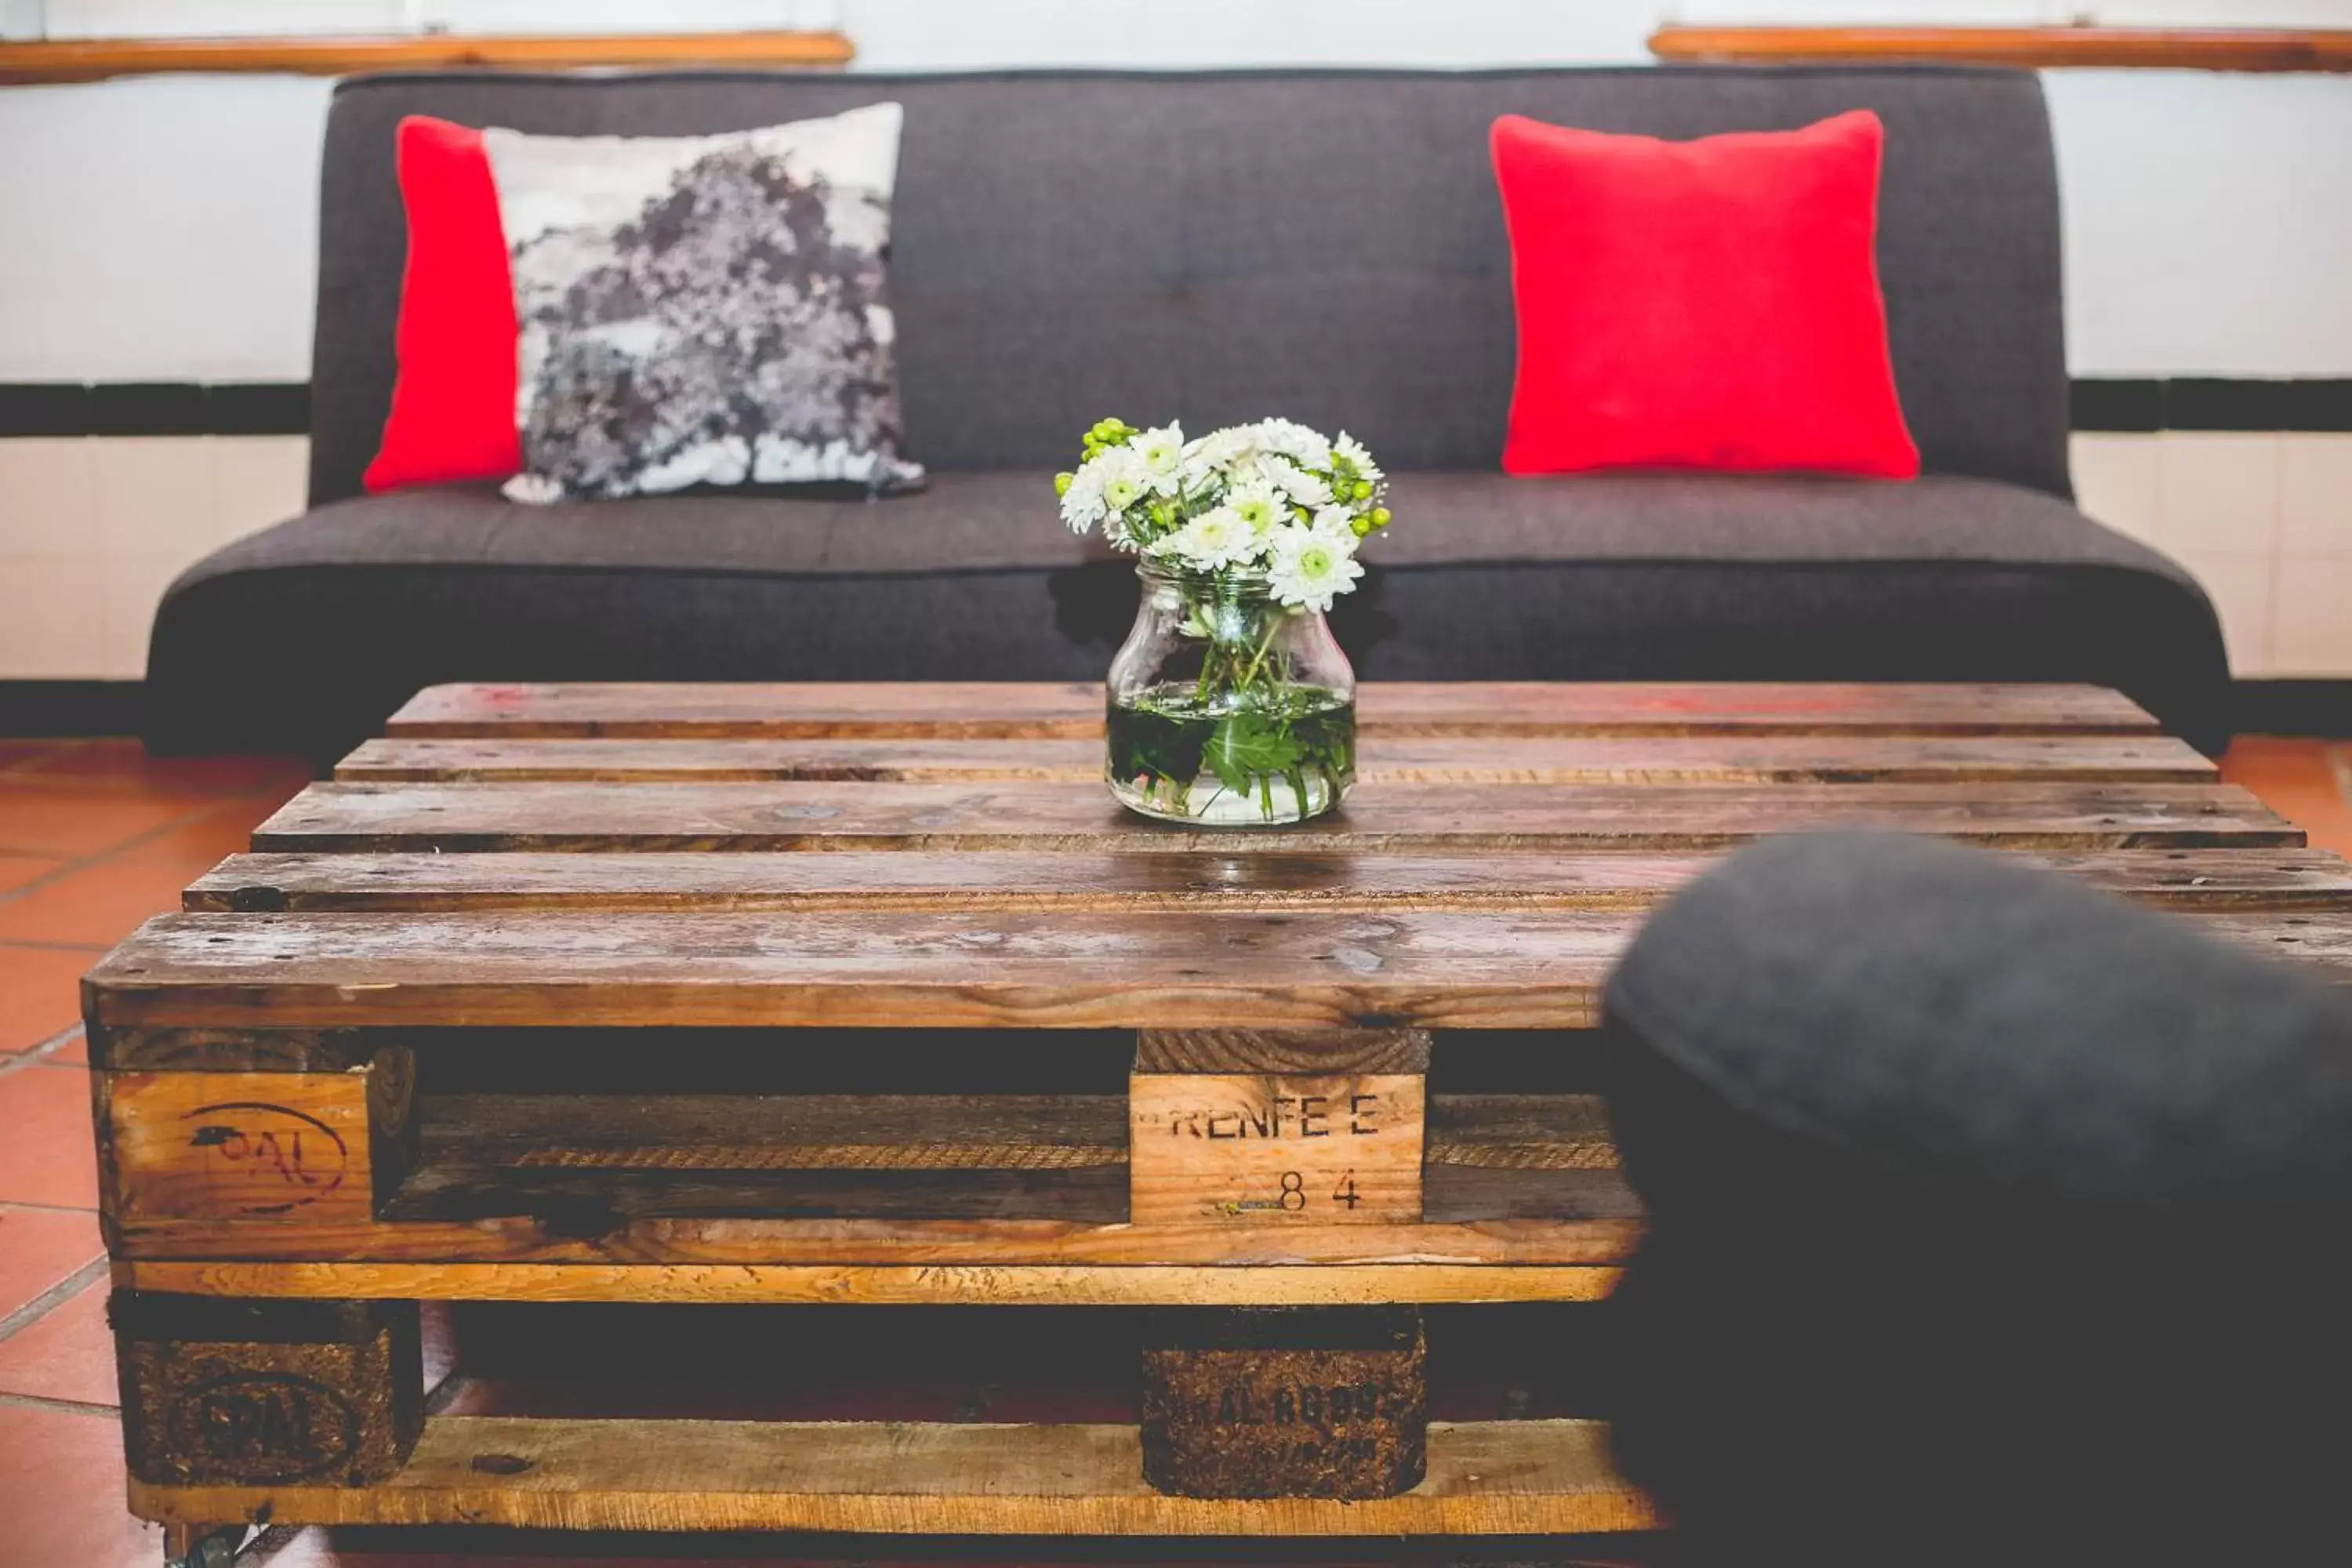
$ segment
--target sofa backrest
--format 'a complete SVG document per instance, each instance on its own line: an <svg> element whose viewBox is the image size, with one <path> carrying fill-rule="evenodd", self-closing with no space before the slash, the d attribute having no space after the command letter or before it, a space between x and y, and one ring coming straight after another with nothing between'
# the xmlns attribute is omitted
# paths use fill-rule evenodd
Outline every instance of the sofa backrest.
<svg viewBox="0 0 2352 1568"><path fill-rule="evenodd" d="M1080 432L1108 413L1144 425L1179 416L1193 430L1276 414L1360 436L1391 468L1493 468L1499 458L1516 353L1508 254L1486 147L1489 123L1505 111L1592 129L1684 138L1733 130L1795 127L1857 106L1876 110L1888 127L1879 254L1901 400L1928 469L1998 478L2066 495L2066 409L2056 178L2043 100L2032 75L1981 69L1695 68L1484 72L1005 73L958 75L664 74L577 79L452 73L355 79L337 90L326 133L313 395L312 500L356 495L388 407L405 230L392 160L395 122L412 112L545 133L690 134L776 123L895 99L907 108L891 265L910 451L933 468L1056 468L1071 463Z"/></svg>

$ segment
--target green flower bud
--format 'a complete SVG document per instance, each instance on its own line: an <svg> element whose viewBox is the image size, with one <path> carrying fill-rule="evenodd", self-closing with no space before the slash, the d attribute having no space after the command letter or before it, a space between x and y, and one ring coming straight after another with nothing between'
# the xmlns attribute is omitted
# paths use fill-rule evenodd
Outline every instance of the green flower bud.
<svg viewBox="0 0 2352 1568"><path fill-rule="evenodd" d="M1353 498L1360 500L1370 500L1373 493L1373 487L1370 481L1357 480L1352 488Z"/></svg>
<svg viewBox="0 0 2352 1568"><path fill-rule="evenodd" d="M1065 471L1056 473L1054 477L1054 488L1057 498L1065 496L1076 479L1074 473Z"/></svg>
<svg viewBox="0 0 2352 1568"><path fill-rule="evenodd" d="M1384 528L1392 521L1392 515L1390 510L1384 506L1374 509L1369 515L1371 526L1376 529Z"/></svg>
<svg viewBox="0 0 2352 1568"><path fill-rule="evenodd" d="M1349 525L1354 534L1360 539L1366 537L1375 529L1376 525L1368 517L1359 516L1351 521Z"/></svg>

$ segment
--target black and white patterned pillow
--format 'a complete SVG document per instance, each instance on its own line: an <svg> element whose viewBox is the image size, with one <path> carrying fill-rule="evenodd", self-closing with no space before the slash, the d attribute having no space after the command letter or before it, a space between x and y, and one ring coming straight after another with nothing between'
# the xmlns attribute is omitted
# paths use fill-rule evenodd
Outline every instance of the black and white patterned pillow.
<svg viewBox="0 0 2352 1568"><path fill-rule="evenodd" d="M919 485L922 469L900 457L902 436L886 264L902 110L891 102L795 124L698 138L541 137L493 128L483 133L509 247L520 332L517 410L524 468L505 489L517 500L625 497L695 487L845 482L881 491Z"/></svg>

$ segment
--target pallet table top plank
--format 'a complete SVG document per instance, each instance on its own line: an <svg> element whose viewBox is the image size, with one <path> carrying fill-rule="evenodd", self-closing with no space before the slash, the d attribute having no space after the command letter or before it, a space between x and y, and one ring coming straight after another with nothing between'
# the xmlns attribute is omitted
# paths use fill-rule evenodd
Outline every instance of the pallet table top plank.
<svg viewBox="0 0 2352 1568"><path fill-rule="evenodd" d="M590 909L702 911L848 909L1307 910L1370 911L1401 908L1519 909L1645 907L1662 900L1720 858L1715 851L1610 851L1542 855L1344 855L993 851L977 865L971 854L916 852L855 857L757 851L721 855L656 851L614 855L486 851L464 855L390 852L251 854L233 857L190 885L183 900L189 910L396 912ZM2172 906L2284 910L2352 907L2352 864L2326 850L2273 847L2268 849L2016 851L2021 856L2139 901Z"/></svg>
<svg viewBox="0 0 2352 1568"><path fill-rule="evenodd" d="M2199 784L2011 783L1596 785L1539 789L1514 785L1401 784L1360 787L1341 812L1296 827L1236 835L1148 822L1121 810L1097 783L927 784L782 781L752 783L455 784L326 783L308 787L254 832L256 851L719 851L833 849L1210 851L1234 855L1271 850L1509 852L1602 847L1707 848L1773 834L1832 827L1872 827L1934 834L1976 842L2051 849L2303 845L2305 835L2238 785Z"/></svg>
<svg viewBox="0 0 2352 1568"><path fill-rule="evenodd" d="M1359 690L1359 726L1365 735L1567 736L1737 733L1994 735L2078 732L2145 735L2160 732L2156 721L2131 700L2103 687L2059 684L1370 682ZM391 718L386 733L400 737L823 738L1095 738L1102 732L1104 691L1094 683L451 684L425 689Z"/></svg>
<svg viewBox="0 0 2352 1568"><path fill-rule="evenodd" d="M487 1524L565 1529L793 1530L973 1534L1234 1536L1450 1534L1537 1535L1650 1529L1659 1521L1654 1507L1612 1468L1604 1427L1591 1421L1547 1420L1430 1425L1427 1479L1409 1492L1387 1499L1202 1500L1162 1495L1144 1483L1138 1430L1128 1426L559 1419L475 1415L432 1417L412 1459L396 1478L371 1486L131 1486L131 1507L147 1519L193 1522L257 1517L286 1523Z"/></svg>
<svg viewBox="0 0 2352 1568"><path fill-rule="evenodd" d="M1359 779L1364 784L1454 783L1548 784L1728 783L1747 784L2052 780L2154 783L2207 783L2219 776L2214 763L2173 737L2095 734L1975 736L1767 734L1743 735L1385 739L1359 762ZM1024 780L1086 784L1100 779L1104 757L1099 741L1066 739L722 739L414 738L395 736L366 742L335 768L338 781L364 783L732 782L782 780L909 782Z"/></svg>
<svg viewBox="0 0 2352 1568"><path fill-rule="evenodd" d="M1393 1026L1573 1029L1593 1026L1606 974L1643 920L1641 910L1563 910L1534 912L1421 911L1371 914L1108 913L1072 921L1048 912L813 911L788 915L575 911L517 914L176 914L153 919L110 954L85 980L88 1016L96 1026L279 1028L492 1025L1197 1028ZM2352 910L2182 913L2215 938L2341 972L2352 962Z"/></svg>

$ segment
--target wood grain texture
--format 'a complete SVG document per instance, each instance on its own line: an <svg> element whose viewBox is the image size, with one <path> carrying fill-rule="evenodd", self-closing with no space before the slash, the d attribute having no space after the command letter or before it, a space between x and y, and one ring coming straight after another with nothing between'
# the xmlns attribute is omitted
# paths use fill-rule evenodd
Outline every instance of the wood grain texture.
<svg viewBox="0 0 2352 1568"><path fill-rule="evenodd" d="M1386 737L1358 759L1361 783L1654 784L2063 780L2196 784L2219 777L2215 763L2172 737L2127 735L1878 736L1758 734L1517 739ZM814 740L443 739L394 737L367 742L336 766L335 778L346 783L862 781L866 782L1029 781L1094 783L1103 774L1103 747L1093 739Z"/></svg>
<svg viewBox="0 0 2352 1568"><path fill-rule="evenodd" d="M1065 1170L1124 1164L1127 1127L1122 1105L1114 1096L977 1095L688 1095L427 1094L421 1102L422 1157L428 1163L593 1170Z"/></svg>
<svg viewBox="0 0 2352 1568"><path fill-rule="evenodd" d="M1653 55L1665 60L1764 63L1815 61L1931 61L2031 68L2133 68L2266 72L2352 71L2352 30L2067 26L2026 27L1842 26L1760 26L1670 25L1656 29L1648 41Z"/></svg>
<svg viewBox="0 0 2352 1568"><path fill-rule="evenodd" d="M436 34L365 37L232 37L47 39L0 44L0 83L85 82L122 76L177 73L284 73L332 76L395 70L445 70L475 68L516 70L722 66L736 68L842 66L855 58L851 42L842 34L812 30L722 33L492 36Z"/></svg>
<svg viewBox="0 0 2352 1568"><path fill-rule="evenodd" d="M178 1216L335 1222L364 1221L372 1212L372 1165L367 1079L361 1073L112 1073L104 1086L113 1177L110 1211L119 1221Z"/></svg>
<svg viewBox="0 0 2352 1568"><path fill-rule="evenodd" d="M1423 1166L1426 1116L1426 1079L1418 1074L1259 1075L1137 1072L1130 1080L1130 1223L1139 1227L1185 1223L1285 1227L1416 1223L1423 1217Z"/></svg>
<svg viewBox="0 0 2352 1568"><path fill-rule="evenodd" d="M472 1300L1045 1306L1308 1306L1591 1301L1612 1290L1630 1249L1630 1227L1617 1226L1616 1257L1609 1262L1560 1265L1537 1261L1347 1263L1234 1265L853 1265L488 1263L117 1259L113 1279L120 1287L253 1299L350 1298Z"/></svg>
<svg viewBox="0 0 2352 1568"><path fill-rule="evenodd" d="M1137 1074L1426 1074L1433 1044L1426 1031L1411 1029L1349 1029L1287 1031L1252 1029L1187 1032L1148 1028L1139 1031L1134 1066Z"/></svg>
<svg viewBox="0 0 2352 1568"><path fill-rule="evenodd" d="M1270 853L992 852L976 865L970 855L930 851L851 857L779 852L628 854L306 852L233 856L186 889L190 911L509 911L564 910L743 911L842 909L1325 910L1367 912L1404 908L1492 910L1650 907L1673 893L1720 858L1719 851L1601 851L1537 855ZM2013 851L2021 857L2136 900L2167 906L2274 910L2352 908L2352 865L2329 851L2280 847L2258 849Z"/></svg>
<svg viewBox="0 0 2352 1568"><path fill-rule="evenodd" d="M320 784L307 788L256 830L251 847L260 852L714 851L845 850L1262 853L1505 852L1717 847L1774 834L1836 827L1905 830L1991 845L2054 849L2302 846L2305 836L2239 786L2224 784L1995 784L1583 786L1541 789L1503 785L1362 785L1340 812L1296 827L1236 836L1150 822L1122 810L1098 784L1008 783L990 784L772 782L611 785L575 782L510 785Z"/></svg>
<svg viewBox="0 0 2352 1568"><path fill-rule="evenodd" d="M983 1095L476 1094L424 1096L415 1167L378 1209L387 1221L536 1215L574 1234L607 1235L634 1219L673 1216L1072 1218L1115 1224L1128 1218L1125 1108L1116 1097Z"/></svg>
<svg viewBox="0 0 2352 1568"><path fill-rule="evenodd" d="M1138 1428L1120 1426L554 1420L502 1416L446 1416L431 1419L405 1470L373 1487L132 1487L131 1510L149 1520L197 1521L257 1516L289 1524L484 1524L573 1529L786 1530L975 1534L1231 1536L1537 1535L1652 1529L1660 1521L1653 1505L1611 1468L1604 1428L1580 1420L1429 1425L1426 1480L1400 1497L1344 1501L1333 1499L1210 1500L1167 1497L1146 1485Z"/></svg>
<svg viewBox="0 0 2352 1568"><path fill-rule="evenodd" d="M1338 1026L1581 1029L1596 1024L1601 984L1643 921L1641 910L1522 913L1104 915L1076 922L1036 914L814 913L793 915L451 914L391 921L366 915L169 915L150 921L93 969L85 983L99 1026L300 1028L359 1026L593 1026L1220 1028ZM2352 912L2189 914L2209 936L2343 973L2352 963Z"/></svg>
<svg viewBox="0 0 2352 1568"><path fill-rule="evenodd" d="M1374 683L1359 689L1359 727L1363 735L1517 737L1731 733L2013 735L2076 732L2150 735L2159 728L2144 710L2112 689L2079 685L1757 683ZM387 734L398 737L540 737L667 739L1092 738L1102 734L1104 690L1092 683L451 684L420 691L387 721Z"/></svg>
<svg viewBox="0 0 2352 1568"><path fill-rule="evenodd" d="M1128 1100L1114 1095L742 1096L682 1093L649 1095L441 1094L419 1097L412 1112L421 1128L421 1158L474 1164L588 1169L1071 1169L1128 1164ZM1430 1163L1563 1168L1613 1166L1599 1099L1582 1094L1442 1094L1428 1100ZM1428 1059L1425 1042L1416 1057L1373 1056L1343 1064L1348 1072L1381 1072Z"/></svg>

